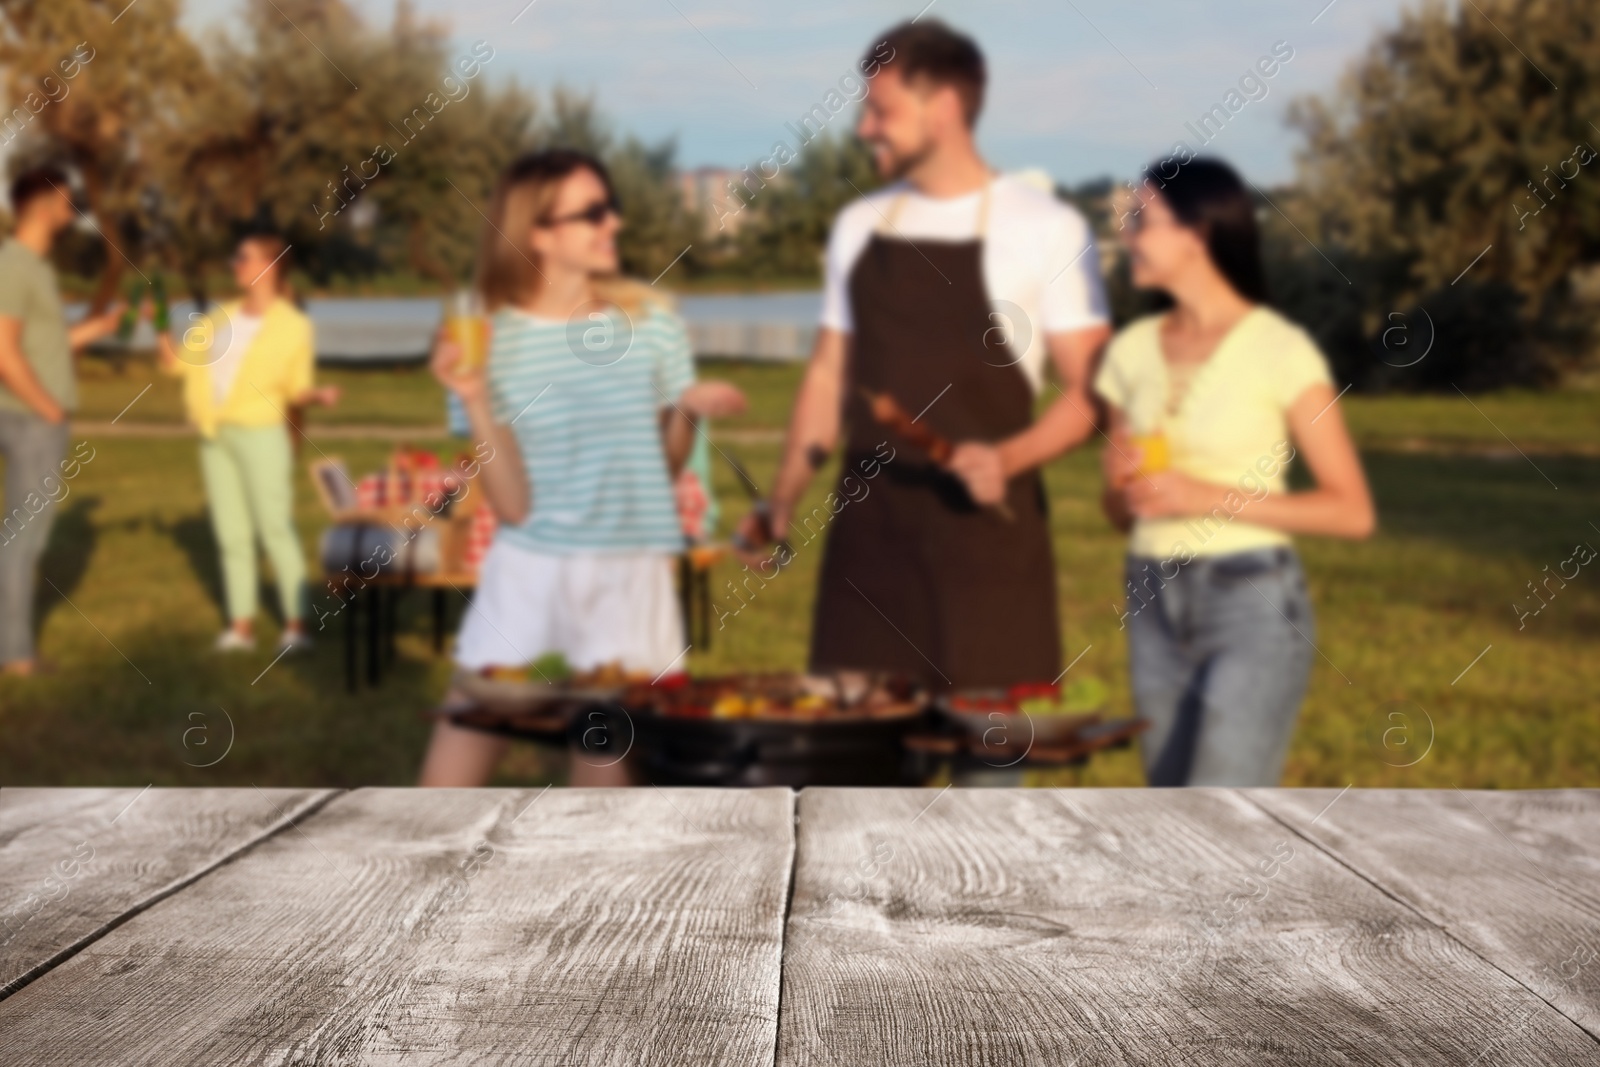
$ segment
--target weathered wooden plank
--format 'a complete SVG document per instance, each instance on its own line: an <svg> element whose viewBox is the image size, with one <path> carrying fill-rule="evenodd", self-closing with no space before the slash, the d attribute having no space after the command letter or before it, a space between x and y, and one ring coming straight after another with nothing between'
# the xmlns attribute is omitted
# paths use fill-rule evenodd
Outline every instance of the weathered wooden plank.
<svg viewBox="0 0 1600 1067"><path fill-rule="evenodd" d="M0 1040L8 1065L93 1061L100 1064L642 1064L770 1064L775 1040L783 916L794 840L790 791L643 790L362 790L337 798L292 834L281 835L126 924L0 1005Z"/></svg>
<svg viewBox="0 0 1600 1067"><path fill-rule="evenodd" d="M1156 1064L1578 1064L1600 1062L1600 1048L1580 1029L1429 921L1379 891L1231 790L952 791L807 789L800 797L795 886L787 937L777 1063L781 1065Z"/></svg>
<svg viewBox="0 0 1600 1067"><path fill-rule="evenodd" d="M6 788L0 791L0 998L8 994L136 911L169 894L333 796L333 791L302 789L76 789Z"/></svg>
<svg viewBox="0 0 1600 1067"><path fill-rule="evenodd" d="M1245 795L1337 856L1351 868L1422 913L1538 994L1600 1041L1600 790L1574 790L1522 792L1403 790L1353 790L1341 797L1334 791L1259 791Z"/></svg>

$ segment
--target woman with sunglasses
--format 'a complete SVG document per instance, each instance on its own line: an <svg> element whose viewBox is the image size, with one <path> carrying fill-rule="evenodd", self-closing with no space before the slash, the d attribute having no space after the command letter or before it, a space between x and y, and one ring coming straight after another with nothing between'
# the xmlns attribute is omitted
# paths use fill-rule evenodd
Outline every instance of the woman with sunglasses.
<svg viewBox="0 0 1600 1067"><path fill-rule="evenodd" d="M653 676L679 664L686 649L671 565L684 543L671 480L691 449L698 419L736 413L745 404L741 393L725 383L697 382L684 324L651 287L620 276L616 236L622 225L609 176L600 161L580 152L550 149L514 161L496 185L480 245L476 288L492 318L488 368L461 368L459 347L441 336L433 355L434 373L461 398L481 458L478 482L501 523L480 570L478 588L457 640L456 662L466 670L527 665L553 652L579 672L612 663ZM505 740L439 721L421 772L421 785L482 785L507 747ZM627 784L621 752L574 751L570 781L575 785Z"/></svg>
<svg viewBox="0 0 1600 1067"><path fill-rule="evenodd" d="M1125 612L1135 706L1151 727L1140 740L1150 785L1276 786L1316 651L1310 602L1291 534L1365 538L1375 529L1375 513L1359 458L1345 427L1325 359L1305 332L1268 307L1253 198L1238 174L1221 162L1198 159L1166 176L1170 162L1150 169L1128 240L1133 283L1160 293L1170 309L1132 322L1113 339L1095 386L1111 410L1111 445L1104 453L1107 512L1122 529L1131 527ZM1286 481L1294 459L1303 460L1315 487L1290 493Z"/></svg>
<svg viewBox="0 0 1600 1067"><path fill-rule="evenodd" d="M279 650L300 649L311 644L302 624L306 565L292 515L293 452L288 429L291 410L312 404L335 405L339 388L313 386L314 340L312 322L292 301L287 244L275 235L258 234L242 239L229 263L243 296L208 313L196 313L177 346L165 331L157 339L163 370L182 375L186 413L201 435L201 468L222 565L224 594L229 625L214 643L217 651L247 651L255 647L253 624L257 609L256 542L259 538L274 568L284 622Z"/></svg>

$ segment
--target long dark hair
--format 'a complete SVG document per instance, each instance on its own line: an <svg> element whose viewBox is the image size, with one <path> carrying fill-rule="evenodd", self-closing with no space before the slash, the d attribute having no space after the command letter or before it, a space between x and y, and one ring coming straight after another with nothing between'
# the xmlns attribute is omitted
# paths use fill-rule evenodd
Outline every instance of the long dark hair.
<svg viewBox="0 0 1600 1067"><path fill-rule="evenodd" d="M1256 220L1256 206L1248 186L1232 167L1217 159L1195 158L1181 165L1175 175L1168 178L1162 168L1171 166L1171 159L1146 167L1151 183L1171 209L1180 223L1201 235L1213 264L1241 296L1257 304L1270 302L1261 255L1260 236Z"/></svg>

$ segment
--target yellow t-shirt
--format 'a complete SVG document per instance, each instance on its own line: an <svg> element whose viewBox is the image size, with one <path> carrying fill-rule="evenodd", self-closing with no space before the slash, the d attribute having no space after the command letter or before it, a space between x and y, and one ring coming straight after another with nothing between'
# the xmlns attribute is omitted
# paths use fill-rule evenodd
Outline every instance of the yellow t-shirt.
<svg viewBox="0 0 1600 1067"><path fill-rule="evenodd" d="M1161 560L1213 556L1291 543L1288 534L1248 522L1251 501L1287 490L1287 472L1295 454L1287 432L1285 411L1312 385L1332 383L1324 355L1304 331L1269 308L1257 307L1240 320L1196 371L1174 413L1168 414L1169 375L1160 340L1161 314L1145 317L1124 328L1112 341L1094 383L1097 394L1124 412L1133 434L1161 432L1167 437L1171 468L1198 480L1235 487L1221 508L1200 517L1136 521L1129 546L1133 555Z"/></svg>
<svg viewBox="0 0 1600 1067"><path fill-rule="evenodd" d="M314 332L310 319L286 299L276 299L261 317L259 328L243 354L220 402L213 382L213 368L224 356L232 336L229 320L241 313L240 301L225 302L178 334L178 362L174 371L183 378L183 392L187 416L204 437L214 437L218 426L264 427L282 424L293 399L313 386Z"/></svg>

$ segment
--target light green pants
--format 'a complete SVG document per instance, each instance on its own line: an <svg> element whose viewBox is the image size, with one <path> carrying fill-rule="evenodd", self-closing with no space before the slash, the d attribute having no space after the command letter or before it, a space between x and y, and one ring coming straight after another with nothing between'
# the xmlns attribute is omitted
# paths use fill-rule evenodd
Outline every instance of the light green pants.
<svg viewBox="0 0 1600 1067"><path fill-rule="evenodd" d="M220 426L216 438L200 442L201 468L221 558L226 604L230 622L255 618L258 583L255 541L258 535L273 566L285 620L302 618L306 565L292 518L292 456L287 430L284 426L257 428Z"/></svg>

